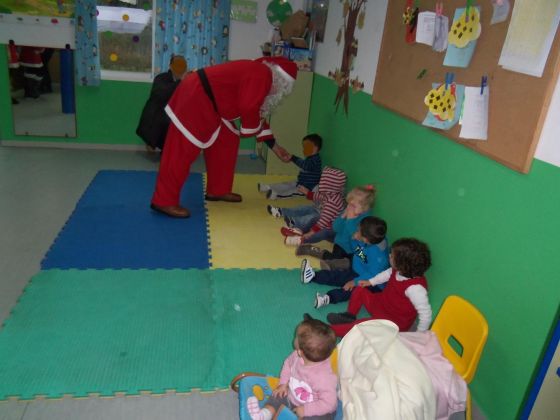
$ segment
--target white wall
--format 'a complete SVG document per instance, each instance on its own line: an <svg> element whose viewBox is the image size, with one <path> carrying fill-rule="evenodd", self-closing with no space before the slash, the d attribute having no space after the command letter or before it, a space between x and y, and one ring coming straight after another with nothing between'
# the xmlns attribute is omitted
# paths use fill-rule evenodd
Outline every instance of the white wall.
<svg viewBox="0 0 560 420"><path fill-rule="evenodd" d="M232 20L230 22L229 58L232 60L248 58L251 59L262 56L260 45L271 40L273 27L268 21L266 15L266 9L271 0L256 0L257 4L257 23L248 23ZM289 2L294 12L303 8L303 4L304 0L290 0Z"/></svg>

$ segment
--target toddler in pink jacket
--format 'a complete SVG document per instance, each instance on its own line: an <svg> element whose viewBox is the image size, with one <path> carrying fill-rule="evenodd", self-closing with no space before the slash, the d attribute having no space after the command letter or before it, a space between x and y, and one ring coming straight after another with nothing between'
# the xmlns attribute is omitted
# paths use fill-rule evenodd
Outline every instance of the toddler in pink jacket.
<svg viewBox="0 0 560 420"><path fill-rule="evenodd" d="M334 420L337 406L337 376L332 370L329 358L336 346L336 338L333 331L327 324L315 319L306 319L298 325L294 342L295 351L285 360L280 377L279 385L274 391L261 410L257 397L253 396L247 399L247 408L253 420L271 420L283 404L294 412L299 418L318 420Z"/></svg>

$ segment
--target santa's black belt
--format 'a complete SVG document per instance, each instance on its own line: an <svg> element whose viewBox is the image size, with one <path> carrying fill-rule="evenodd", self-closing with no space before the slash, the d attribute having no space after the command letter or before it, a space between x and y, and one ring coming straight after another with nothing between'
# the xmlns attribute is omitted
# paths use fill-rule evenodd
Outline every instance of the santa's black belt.
<svg viewBox="0 0 560 420"><path fill-rule="evenodd" d="M204 69L198 69L197 72L204 90L207 95L211 101L215 110L218 114L218 110L215 98L212 91L209 81L205 72Z"/></svg>

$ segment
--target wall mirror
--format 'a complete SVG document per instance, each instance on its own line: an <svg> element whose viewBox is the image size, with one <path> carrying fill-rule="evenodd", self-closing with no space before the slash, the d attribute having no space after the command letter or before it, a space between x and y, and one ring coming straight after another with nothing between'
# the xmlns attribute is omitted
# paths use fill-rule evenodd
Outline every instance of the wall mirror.
<svg viewBox="0 0 560 420"><path fill-rule="evenodd" d="M74 74L73 51L68 48L63 49L48 47L15 45L11 42L7 47L9 54L8 64L9 68L10 84L9 94L11 97L14 134L24 136L76 137Z"/></svg>

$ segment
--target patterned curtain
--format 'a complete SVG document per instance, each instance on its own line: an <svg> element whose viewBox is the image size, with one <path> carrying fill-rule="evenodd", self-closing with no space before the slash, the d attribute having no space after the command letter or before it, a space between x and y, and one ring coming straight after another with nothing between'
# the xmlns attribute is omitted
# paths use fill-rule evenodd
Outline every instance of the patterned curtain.
<svg viewBox="0 0 560 420"><path fill-rule="evenodd" d="M77 83L84 86L99 86L100 82L100 61L98 53L97 11L96 6L96 0L76 0L75 7L75 17L76 53L75 64Z"/></svg>
<svg viewBox="0 0 560 420"><path fill-rule="evenodd" d="M229 25L231 0L156 0L155 35L155 43L153 56L154 62L154 73L158 74L168 69L170 59L172 54L184 56L187 60L189 70L225 62L228 57Z"/></svg>

